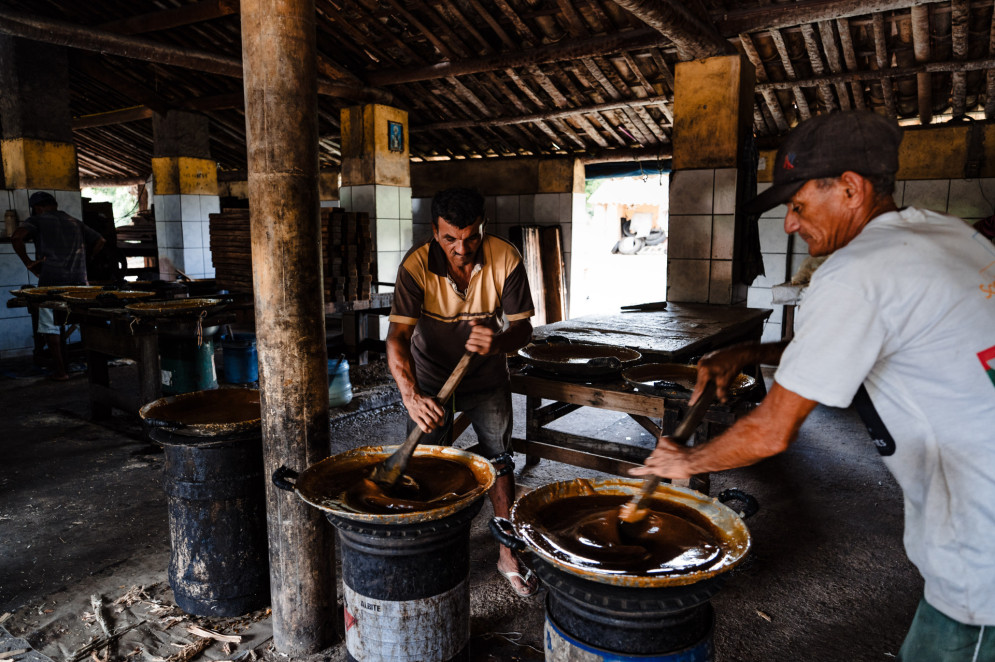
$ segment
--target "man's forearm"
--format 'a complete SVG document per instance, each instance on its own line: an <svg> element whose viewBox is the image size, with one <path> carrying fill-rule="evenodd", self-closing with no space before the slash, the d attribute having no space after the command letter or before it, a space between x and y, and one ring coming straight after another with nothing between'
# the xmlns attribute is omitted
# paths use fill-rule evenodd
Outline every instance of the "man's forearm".
<svg viewBox="0 0 995 662"><path fill-rule="evenodd" d="M413 360L410 350L410 346L395 339L388 338L386 343L388 367L404 400L415 394L419 393L413 367Z"/></svg>
<svg viewBox="0 0 995 662"><path fill-rule="evenodd" d="M531 324L526 320L518 322L514 322L505 330L495 335L495 343L500 354L508 354L516 351L527 344L531 339L533 330Z"/></svg>

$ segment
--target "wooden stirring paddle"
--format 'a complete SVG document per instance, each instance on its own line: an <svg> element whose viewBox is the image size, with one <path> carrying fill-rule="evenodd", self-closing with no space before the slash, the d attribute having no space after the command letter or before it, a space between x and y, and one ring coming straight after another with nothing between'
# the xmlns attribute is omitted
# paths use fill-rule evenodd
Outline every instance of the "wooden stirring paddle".
<svg viewBox="0 0 995 662"><path fill-rule="evenodd" d="M375 467L370 479L385 489L392 487L405 471L416 447L425 433L417 424L400 448L384 461ZM455 368L436 396L436 400L444 406L468 370L475 353L466 351Z"/></svg>
<svg viewBox="0 0 995 662"><path fill-rule="evenodd" d="M673 442L680 445L684 444L701 422L709 406L715 398L716 388L715 382L709 379L699 399L689 407L674 433L667 437ZM630 524L638 522L644 518L648 512L647 503L661 482L661 478L657 476L651 476L645 480L640 492L620 508L619 517L621 522Z"/></svg>

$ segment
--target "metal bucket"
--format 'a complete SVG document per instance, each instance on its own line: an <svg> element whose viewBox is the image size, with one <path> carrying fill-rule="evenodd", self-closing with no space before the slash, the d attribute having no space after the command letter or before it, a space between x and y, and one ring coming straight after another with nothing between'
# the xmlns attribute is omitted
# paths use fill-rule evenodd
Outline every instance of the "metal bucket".
<svg viewBox="0 0 995 662"><path fill-rule="evenodd" d="M201 616L228 617L241 615L265 606L270 601L263 458L260 429L233 436L193 437L160 427L150 429L151 438L163 446L165 455L164 485L167 496L171 542L171 556L168 575L177 605L185 612Z"/></svg>
<svg viewBox="0 0 995 662"><path fill-rule="evenodd" d="M162 391L166 396L218 388L214 359L214 343L212 338L205 336L200 341L196 335L181 337L160 334L158 340L161 368Z"/></svg>
<svg viewBox="0 0 995 662"><path fill-rule="evenodd" d="M550 484L534 490L517 501L508 520L493 518L490 529L502 543L521 552L532 551L528 561L547 588L545 642L547 662L655 661L668 662L711 662L714 658L712 639L713 613L710 601L724 582L724 573L742 562L750 546L750 535L742 520L757 510L755 499L738 490L727 490L714 500L691 490L661 484L654 497L689 508L709 523L724 552L713 564L678 574L648 575L609 573L569 563L527 534L542 506L569 497L587 495L632 495L639 492L643 481L632 479L610 479L601 481L576 480ZM745 512L739 515L722 503L736 499L745 503Z"/></svg>
<svg viewBox="0 0 995 662"><path fill-rule="evenodd" d="M325 511L338 533L341 551L347 660L358 662L427 662L470 661L469 638L469 535L472 518L481 510L483 493L492 486L496 475L490 463L478 456L452 447L418 446L413 457L430 456L458 461L471 469L481 489L472 491L466 498L432 510L379 515L346 510L330 495L322 495L319 488L326 473L386 459L398 446L360 448L325 459L299 475L282 467L272 479L279 488L295 490L302 499Z"/></svg>

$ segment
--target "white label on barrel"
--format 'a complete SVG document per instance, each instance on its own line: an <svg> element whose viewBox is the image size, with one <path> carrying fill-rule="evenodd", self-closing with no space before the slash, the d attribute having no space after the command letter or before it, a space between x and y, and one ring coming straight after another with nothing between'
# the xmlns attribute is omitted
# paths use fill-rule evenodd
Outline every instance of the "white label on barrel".
<svg viewBox="0 0 995 662"><path fill-rule="evenodd" d="M352 657L363 662L441 662L453 658L469 641L469 595L468 584L465 580L449 591L422 599L406 601L392 601L367 598L344 585L344 612L347 649Z"/></svg>
<svg viewBox="0 0 995 662"><path fill-rule="evenodd" d="M162 385L168 386L172 385L172 372L167 370L161 370L161 381Z"/></svg>

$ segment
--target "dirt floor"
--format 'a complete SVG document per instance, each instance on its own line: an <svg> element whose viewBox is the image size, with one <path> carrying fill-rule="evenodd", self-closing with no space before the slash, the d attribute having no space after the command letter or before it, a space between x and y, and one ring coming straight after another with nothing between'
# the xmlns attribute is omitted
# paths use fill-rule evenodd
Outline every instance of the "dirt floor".
<svg viewBox="0 0 995 662"><path fill-rule="evenodd" d="M10 660L85 660L288 659L271 651L271 631L266 609L235 620L187 617L174 606L166 574L170 549L160 451L145 440L138 422L122 415L109 426L90 423L83 375L64 383L49 382L23 366L0 366L0 448L0 652L34 648ZM711 494L735 485L757 497L762 509L748 521L754 549L716 598L715 657L721 662L877 660L894 659L921 592L921 579L902 553L902 496L852 412L817 408L796 443L787 453L752 467L713 476ZM485 526L492 513L486 503L471 532L471 626L474 661L542 660L543 593L527 600L516 597L495 570L497 547ZM339 415L332 423L333 452L361 445L399 442L404 436L404 409L389 404L376 410ZM624 415L584 408L561 420L560 429L650 446L650 436ZM529 487L595 473L547 461L530 468L516 455L518 484ZM354 372L358 409L365 396L373 406L395 401L382 365ZM225 643L188 629L194 625L243 637L239 643ZM307 662L337 662L346 658L343 644L311 657ZM85 646L106 636L102 628L119 635L111 646L90 651ZM524 434L524 399L516 398L516 437ZM127 388L133 367L112 368L115 381ZM458 445L473 443L466 435Z"/></svg>

